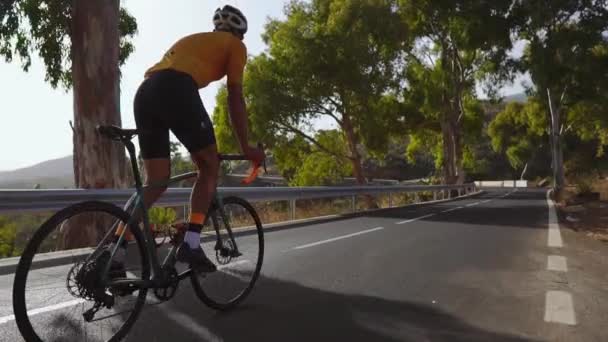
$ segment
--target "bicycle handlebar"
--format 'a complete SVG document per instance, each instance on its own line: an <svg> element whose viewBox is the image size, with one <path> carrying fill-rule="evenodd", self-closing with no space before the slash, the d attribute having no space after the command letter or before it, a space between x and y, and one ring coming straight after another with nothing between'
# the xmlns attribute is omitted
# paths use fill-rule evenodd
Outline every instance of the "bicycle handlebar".
<svg viewBox="0 0 608 342"><path fill-rule="evenodd" d="M240 182L246 185L251 183L257 178L259 171L260 167L263 167L265 173L267 173L266 163L266 159L264 159L261 164L262 165L254 163L253 167L250 174L245 179ZM244 155L232 154L218 154L220 161L230 161L245 160L249 160ZM258 143L257 145L259 149L264 149L263 143Z"/></svg>

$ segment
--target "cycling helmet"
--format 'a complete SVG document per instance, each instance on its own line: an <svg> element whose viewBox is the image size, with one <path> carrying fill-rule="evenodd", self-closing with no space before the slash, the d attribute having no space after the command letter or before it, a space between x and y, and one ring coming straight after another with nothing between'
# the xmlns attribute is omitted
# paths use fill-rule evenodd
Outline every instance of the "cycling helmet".
<svg viewBox="0 0 608 342"><path fill-rule="evenodd" d="M247 32L248 27L246 18L241 11L234 7L226 4L223 8L218 8L215 13L213 17L213 22L216 30L225 30L234 31L239 33L243 35Z"/></svg>

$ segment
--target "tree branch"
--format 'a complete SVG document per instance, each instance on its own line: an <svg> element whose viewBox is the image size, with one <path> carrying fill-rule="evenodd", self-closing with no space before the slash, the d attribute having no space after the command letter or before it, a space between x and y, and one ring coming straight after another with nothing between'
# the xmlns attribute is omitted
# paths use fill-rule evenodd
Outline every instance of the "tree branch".
<svg viewBox="0 0 608 342"><path fill-rule="evenodd" d="M275 121L278 125L282 127L286 130L290 132L294 133L302 137L311 143L324 152L339 158L346 159L352 159L350 156L342 155L331 150L323 145L317 140L298 129L279 121Z"/></svg>

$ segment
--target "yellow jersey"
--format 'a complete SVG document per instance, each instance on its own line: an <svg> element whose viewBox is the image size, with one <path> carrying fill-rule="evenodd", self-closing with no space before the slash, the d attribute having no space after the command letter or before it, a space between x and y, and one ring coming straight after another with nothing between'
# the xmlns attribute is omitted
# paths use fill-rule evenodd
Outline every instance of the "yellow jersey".
<svg viewBox="0 0 608 342"><path fill-rule="evenodd" d="M242 84L243 73L247 58L246 48L242 41L231 33L219 31L193 34L179 40L167 51L159 62L146 71L145 76L146 77L158 70L171 69L189 74L196 82L200 88L207 86L210 82L219 80L227 75L227 84Z"/></svg>

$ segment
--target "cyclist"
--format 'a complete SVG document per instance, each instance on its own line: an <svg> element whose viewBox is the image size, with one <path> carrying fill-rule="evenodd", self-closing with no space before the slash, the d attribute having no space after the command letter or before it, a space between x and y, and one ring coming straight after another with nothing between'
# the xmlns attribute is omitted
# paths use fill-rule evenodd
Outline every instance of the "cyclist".
<svg viewBox="0 0 608 342"><path fill-rule="evenodd" d="M241 11L234 7L227 5L216 10L213 17L214 31L193 34L180 39L168 50L159 62L146 71L145 79L138 89L134 101L134 112L136 125L139 130L139 142L145 170L146 184L158 184L170 178L170 159L169 130L173 133L187 149L200 172L192 191L190 203L190 213L183 243L178 248L176 260L187 263L200 272L214 272L216 268L212 261L208 259L200 246L200 235L217 182L219 162L213 127L197 90L227 75L228 101L231 121L242 152L247 159L259 164L265 157L263 150L248 145L248 128L246 108L242 88L243 73L246 62L246 48L242 41L247 30L247 20ZM166 188L147 188L143 195L147 209L165 192ZM119 248L114 259L120 266L124 261L127 248ZM117 237L124 228L119 227Z"/></svg>

